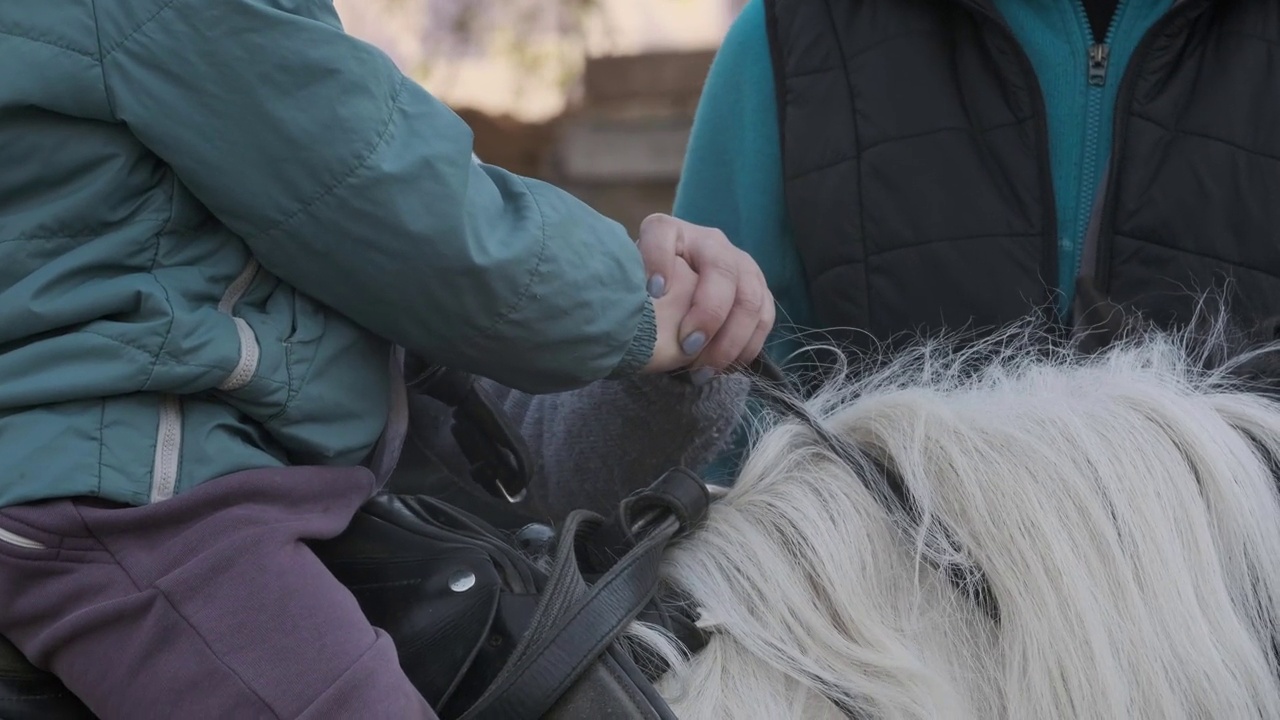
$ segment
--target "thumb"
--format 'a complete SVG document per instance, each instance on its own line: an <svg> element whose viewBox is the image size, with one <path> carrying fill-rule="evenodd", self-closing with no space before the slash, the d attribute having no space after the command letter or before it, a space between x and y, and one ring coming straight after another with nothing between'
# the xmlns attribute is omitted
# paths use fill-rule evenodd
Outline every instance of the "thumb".
<svg viewBox="0 0 1280 720"><path fill-rule="evenodd" d="M679 249L681 232L680 223L670 216L662 214L651 214L642 222L637 243L646 271L648 292L654 299L663 297L672 286L677 268L676 263L679 258Z"/></svg>

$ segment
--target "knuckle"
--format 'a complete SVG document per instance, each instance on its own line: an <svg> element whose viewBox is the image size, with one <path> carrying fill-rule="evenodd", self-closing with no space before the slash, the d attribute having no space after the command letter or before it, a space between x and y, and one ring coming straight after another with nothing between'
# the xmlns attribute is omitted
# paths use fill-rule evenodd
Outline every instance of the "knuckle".
<svg viewBox="0 0 1280 720"><path fill-rule="evenodd" d="M767 322L762 321L754 330L751 340L748 344L748 348L753 348L753 353L758 354L768 341L772 328L772 324Z"/></svg>
<svg viewBox="0 0 1280 720"><path fill-rule="evenodd" d="M723 277L736 283L739 275L739 265L734 262L732 258L721 255L711 257L704 271Z"/></svg>
<svg viewBox="0 0 1280 720"><path fill-rule="evenodd" d="M715 245L729 248L736 249L729 240L727 236L720 228L703 228L706 241Z"/></svg>
<svg viewBox="0 0 1280 720"><path fill-rule="evenodd" d="M761 316L760 325L762 327L771 328L776 321L777 315L777 310L775 305L773 302L769 302L765 307Z"/></svg>
<svg viewBox="0 0 1280 720"><path fill-rule="evenodd" d="M700 306L708 321L712 322L718 327L728 316L732 309L732 304L719 297L707 301Z"/></svg>
<svg viewBox="0 0 1280 720"><path fill-rule="evenodd" d="M764 295L757 286L749 285L739 292L736 299L736 306L743 311L753 315L761 314L764 309Z"/></svg>

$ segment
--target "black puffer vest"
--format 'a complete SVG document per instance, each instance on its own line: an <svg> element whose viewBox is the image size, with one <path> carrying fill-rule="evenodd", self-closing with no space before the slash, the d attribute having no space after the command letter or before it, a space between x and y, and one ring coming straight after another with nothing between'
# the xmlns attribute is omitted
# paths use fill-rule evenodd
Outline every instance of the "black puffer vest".
<svg viewBox="0 0 1280 720"><path fill-rule="evenodd" d="M1030 62L989 0L766 0L767 16L778 89L786 202L819 327L856 327L881 340L910 331L995 327L1055 303L1058 279L1056 224L1043 100ZM1227 286L1233 309L1250 319L1280 312L1280 0L1183 0L1146 34L1124 74L1116 111L1114 148L1086 240L1081 273L1115 301L1166 325L1188 321L1198 292ZM841 339L861 345L856 334Z"/></svg>

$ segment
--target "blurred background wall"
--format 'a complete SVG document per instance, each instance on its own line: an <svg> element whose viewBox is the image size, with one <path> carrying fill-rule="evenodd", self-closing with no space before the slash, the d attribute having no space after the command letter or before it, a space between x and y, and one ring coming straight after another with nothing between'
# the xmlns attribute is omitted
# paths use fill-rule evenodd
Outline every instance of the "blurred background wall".
<svg viewBox="0 0 1280 720"><path fill-rule="evenodd" d="M746 0L334 0L348 32L380 47L407 73L448 104L474 129L476 151L484 160L518 173L554 182L636 232L641 219L651 212L669 212L695 107L715 49Z"/></svg>

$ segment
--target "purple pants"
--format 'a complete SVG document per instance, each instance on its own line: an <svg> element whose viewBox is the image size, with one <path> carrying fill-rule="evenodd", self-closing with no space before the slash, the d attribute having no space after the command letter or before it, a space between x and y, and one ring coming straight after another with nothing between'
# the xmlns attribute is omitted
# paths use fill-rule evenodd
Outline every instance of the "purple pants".
<svg viewBox="0 0 1280 720"><path fill-rule="evenodd" d="M0 509L0 630L38 666L53 672L102 719L187 718L434 719L434 714L401 670L391 638L368 623L353 597L306 546L303 541L339 535L374 488L374 475L361 468L293 468L244 472L214 480L170 500L136 509L90 500L58 500Z"/></svg>

